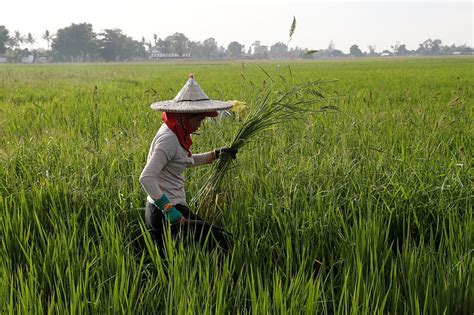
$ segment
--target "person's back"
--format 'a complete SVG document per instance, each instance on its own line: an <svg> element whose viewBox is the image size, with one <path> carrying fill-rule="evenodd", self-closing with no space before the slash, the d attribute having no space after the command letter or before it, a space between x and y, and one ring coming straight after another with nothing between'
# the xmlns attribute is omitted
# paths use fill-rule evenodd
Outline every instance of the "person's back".
<svg viewBox="0 0 474 315"><path fill-rule="evenodd" d="M157 183L161 191L154 190L156 196L163 194L167 195L171 203L176 204L182 204L187 205L184 187L184 172L187 167L194 164L193 156L189 157L186 152L181 146L176 136L173 132L166 124L162 124L156 135L151 143L147 159L147 164L140 176L140 181L143 185L147 185L150 180ZM148 195L147 200L152 203L154 202L153 196Z"/></svg>

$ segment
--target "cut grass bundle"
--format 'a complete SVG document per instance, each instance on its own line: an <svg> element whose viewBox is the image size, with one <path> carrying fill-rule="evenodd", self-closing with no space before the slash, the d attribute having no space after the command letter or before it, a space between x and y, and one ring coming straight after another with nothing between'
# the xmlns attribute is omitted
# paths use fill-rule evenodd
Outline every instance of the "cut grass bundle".
<svg viewBox="0 0 474 315"><path fill-rule="evenodd" d="M271 83L265 84L261 93L259 93L255 99L249 102L251 105L247 116L235 136L230 147L239 150L247 143L258 134L272 126L282 124L289 121L302 118L305 114L314 113L337 109L335 106L324 106L315 110L311 106L324 100L324 96L319 89L320 85L331 81L318 80L276 91L276 82L269 76ZM210 171L210 175L199 190L192 199L191 202L195 208L204 211L205 216L213 216L215 207L217 205L216 198L221 186L223 180L228 171L232 166L232 159L228 156L223 156L213 164Z"/></svg>

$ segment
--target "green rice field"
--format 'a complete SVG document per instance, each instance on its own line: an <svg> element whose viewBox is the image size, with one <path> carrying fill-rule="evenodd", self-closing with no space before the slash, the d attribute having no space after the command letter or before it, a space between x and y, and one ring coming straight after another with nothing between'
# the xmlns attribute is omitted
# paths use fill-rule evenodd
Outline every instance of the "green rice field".
<svg viewBox="0 0 474 315"><path fill-rule="evenodd" d="M309 62L220 62L195 63L0 65L0 313L9 314L333 314L470 314L474 312L473 128L474 94L474 57L452 58L375 59ZM314 114L270 128L244 146L219 192L212 220L233 234L234 245L229 253L207 251L197 246L184 246L167 237L167 256L161 258L146 229L143 210L146 196L138 181L152 140L161 123L161 114L148 108L152 102L174 98L191 71L204 91L213 99L245 101L250 108L270 75L277 83L277 89L284 90L296 84L319 79L336 81L320 85L325 99L314 105L314 110L327 105L338 109ZM242 122L234 117L206 122L193 138L192 151L197 153L228 145ZM190 200L209 176L209 166L187 169L187 195ZM193 209L205 215L207 209Z"/></svg>

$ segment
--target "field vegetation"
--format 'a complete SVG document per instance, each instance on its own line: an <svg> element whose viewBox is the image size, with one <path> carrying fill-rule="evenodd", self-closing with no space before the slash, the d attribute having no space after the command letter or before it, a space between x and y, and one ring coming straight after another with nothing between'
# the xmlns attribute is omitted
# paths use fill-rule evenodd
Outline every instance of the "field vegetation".
<svg viewBox="0 0 474 315"><path fill-rule="evenodd" d="M474 58L451 58L282 63L220 63L47 65L38 66L0 65L0 313L188 313L226 314L231 313L309 313L472 314L474 308L473 133ZM269 79L260 66L275 79L278 90L317 79L337 81L320 86L325 99L313 107L336 106L339 110L306 115L303 119L276 124L244 146L217 194L217 212L212 218L234 235L234 246L226 256L218 250L206 251L197 246L185 247L168 237L166 257L161 258L146 230L143 213L145 195L138 181L152 139L161 123L160 114L149 109L151 102L173 98L192 72L205 92L213 99L246 101L249 108ZM193 139L194 153L230 144L242 121L227 118L207 122ZM188 200L194 195L208 178L209 166L186 171Z"/></svg>

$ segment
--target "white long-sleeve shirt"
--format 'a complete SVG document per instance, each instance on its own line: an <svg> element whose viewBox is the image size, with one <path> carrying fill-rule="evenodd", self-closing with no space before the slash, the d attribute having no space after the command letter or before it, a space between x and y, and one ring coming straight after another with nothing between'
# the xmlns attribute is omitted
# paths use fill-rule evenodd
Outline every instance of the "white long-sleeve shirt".
<svg viewBox="0 0 474 315"><path fill-rule="evenodd" d="M173 205L180 204L187 205L184 187L184 170L188 167L192 167L210 163L215 159L213 151L200 154L193 154L190 158L187 151L180 145L177 137L169 127L163 123L152 141L148 155L147 162L140 176L139 180L145 191L148 195L147 200L152 203L165 194Z"/></svg>

